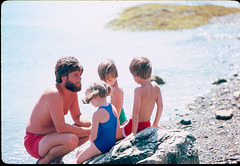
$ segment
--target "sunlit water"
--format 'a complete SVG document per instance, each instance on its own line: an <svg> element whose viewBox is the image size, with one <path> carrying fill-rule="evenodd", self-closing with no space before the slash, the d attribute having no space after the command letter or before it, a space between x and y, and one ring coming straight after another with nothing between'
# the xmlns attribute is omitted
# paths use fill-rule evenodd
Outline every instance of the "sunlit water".
<svg viewBox="0 0 240 166"><path fill-rule="evenodd" d="M65 56L76 56L85 69L82 78L83 90L78 94L81 112L90 119L96 108L90 105L84 105L80 102L83 97L86 87L92 82L99 79L97 72L97 66L103 59L110 58L115 61L119 72L119 85L124 89L124 106L127 116L130 116L133 103L133 89L138 86L134 81L129 71L129 65L134 56L146 56L151 60L153 67L153 73L162 77L166 84L161 86L164 108L161 120L167 120L170 116L185 112L185 105L193 101L195 96L202 95L212 87L211 83L217 78L225 78L234 73L239 66L240 58L240 41L236 37L240 32L240 24L216 25L207 25L194 29L171 31L154 31L142 32L112 31L104 28L105 24L116 17L122 9L138 4L144 4L144 2L41 2L6 2L2 4L1 37L2 42L1 57L1 86L1 115L2 160L6 163L35 163L36 159L32 158L25 150L23 143L23 139L27 122L36 101L46 88L55 84L54 67L59 58ZM236 2L206 2L219 5L239 7ZM66 163L73 163L76 150L62 159ZM203 2L171 2L173 3L194 5L205 3ZM71 117L67 114L66 121L72 123Z"/></svg>

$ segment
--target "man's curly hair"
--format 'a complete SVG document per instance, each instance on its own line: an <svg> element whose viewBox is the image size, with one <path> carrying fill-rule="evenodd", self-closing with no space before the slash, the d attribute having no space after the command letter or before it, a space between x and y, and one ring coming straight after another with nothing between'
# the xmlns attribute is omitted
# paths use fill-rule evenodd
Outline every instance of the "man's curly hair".
<svg viewBox="0 0 240 166"><path fill-rule="evenodd" d="M58 60L57 63L55 67L55 71L56 81L57 83L61 83L62 81L61 77L66 76L68 77L68 74L74 71L80 71L82 74L83 70L83 67L79 64L78 60L74 57L68 56L70 57L64 57Z"/></svg>

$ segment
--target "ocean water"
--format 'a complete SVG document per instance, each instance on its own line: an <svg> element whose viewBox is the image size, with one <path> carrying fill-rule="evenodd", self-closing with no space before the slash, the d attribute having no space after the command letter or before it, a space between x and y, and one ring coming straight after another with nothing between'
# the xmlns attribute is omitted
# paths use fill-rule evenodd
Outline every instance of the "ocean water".
<svg viewBox="0 0 240 166"><path fill-rule="evenodd" d="M129 118L133 104L133 89L138 86L134 81L129 71L129 65L134 56L146 56L152 61L153 73L162 77L166 84L161 87L164 107L161 121L166 120L173 115L184 113L185 105L193 101L196 96L202 95L212 87L211 83L218 78L226 78L240 68L240 40L236 38L240 31L240 24L216 24L206 25L193 29L170 31L150 31L146 32L112 31L104 28L105 24L116 17L124 8L136 5L155 2L142 2L132 1L112 2L108 1L100 2L83 2L73 1L69 2L35 1L6 1L2 4L1 31L1 127L1 158L5 163L18 164L31 164L37 161L26 152L23 143L26 125L36 101L46 88L55 84L54 68L57 60L64 56L75 56L85 68L82 77L82 91L78 93L81 112L90 119L96 108L90 105L85 105L80 101L84 96L85 89L92 82L99 79L97 72L97 66L103 59L110 58L115 61L119 72L119 85L124 89L124 108ZM229 7L240 7L237 2L198 2L185 1L181 2L157 2L161 3L172 3L194 5L207 3ZM66 163L73 163L76 150L62 159ZM65 119L69 123L73 122L68 114Z"/></svg>

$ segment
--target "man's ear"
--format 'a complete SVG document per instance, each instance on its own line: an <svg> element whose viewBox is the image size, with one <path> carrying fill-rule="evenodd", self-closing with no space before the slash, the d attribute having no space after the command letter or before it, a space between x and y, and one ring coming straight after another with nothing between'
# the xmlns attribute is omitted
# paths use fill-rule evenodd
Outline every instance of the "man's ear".
<svg viewBox="0 0 240 166"><path fill-rule="evenodd" d="M67 79L67 76L62 76L61 78L64 83Z"/></svg>

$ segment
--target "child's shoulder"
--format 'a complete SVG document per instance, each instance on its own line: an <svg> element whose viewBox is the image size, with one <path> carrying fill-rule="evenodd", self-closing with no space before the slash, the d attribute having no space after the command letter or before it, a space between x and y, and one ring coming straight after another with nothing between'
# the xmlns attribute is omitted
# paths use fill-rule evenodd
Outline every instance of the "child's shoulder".
<svg viewBox="0 0 240 166"><path fill-rule="evenodd" d="M103 108L98 108L97 111L94 112L93 116L98 116L99 117L105 115L106 115L107 110Z"/></svg>
<svg viewBox="0 0 240 166"><path fill-rule="evenodd" d="M155 88L160 88L158 84L154 81L151 81L152 86Z"/></svg>
<svg viewBox="0 0 240 166"><path fill-rule="evenodd" d="M134 89L134 93L137 95L143 94L141 93L144 92L145 89L142 87L137 87Z"/></svg>
<svg viewBox="0 0 240 166"><path fill-rule="evenodd" d="M153 88L155 93L159 93L160 91L160 86L154 81L152 81L151 84L152 84L152 88Z"/></svg>
<svg viewBox="0 0 240 166"><path fill-rule="evenodd" d="M123 94L123 89L121 87L118 87L114 88L113 94Z"/></svg>

